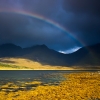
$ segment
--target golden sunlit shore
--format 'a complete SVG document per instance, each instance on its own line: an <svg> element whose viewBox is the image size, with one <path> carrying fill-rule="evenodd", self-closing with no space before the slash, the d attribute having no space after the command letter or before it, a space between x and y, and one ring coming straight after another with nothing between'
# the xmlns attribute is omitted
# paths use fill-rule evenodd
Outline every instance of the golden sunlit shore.
<svg viewBox="0 0 100 100"><path fill-rule="evenodd" d="M69 74L64 74L64 76L66 79L67 80L63 81L58 85L48 85L50 84L43 86L43 84L42 86L40 81L35 81L28 83L25 84L38 84L38 85L35 89L33 88L29 90L25 89L16 91L15 92L11 91L7 92L2 90L1 92L0 90L0 100L100 100L100 73L98 72L85 72L83 73L74 73L67 75ZM12 85L12 88L18 89L19 87L17 85L12 84L13 83L9 83L5 85L0 88L4 88L6 89L8 87Z"/></svg>
<svg viewBox="0 0 100 100"><path fill-rule="evenodd" d="M0 58L0 70L100 70L100 66L96 66L93 68L91 68L91 66L86 67L74 66L69 67L71 66L55 66L51 65L53 66L49 65L43 65L38 62L33 61L28 59L18 58Z"/></svg>
<svg viewBox="0 0 100 100"><path fill-rule="evenodd" d="M47 65L43 65L37 62L32 61L27 59L17 58L0 58L0 62L1 62L0 66L0 70L74 70L74 68L59 66L53 66Z"/></svg>

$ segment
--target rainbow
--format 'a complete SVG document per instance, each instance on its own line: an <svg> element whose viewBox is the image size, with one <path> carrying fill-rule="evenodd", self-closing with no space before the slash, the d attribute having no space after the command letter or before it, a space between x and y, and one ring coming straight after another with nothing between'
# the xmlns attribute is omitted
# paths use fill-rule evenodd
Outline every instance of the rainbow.
<svg viewBox="0 0 100 100"><path fill-rule="evenodd" d="M67 28L65 28L59 24L58 23L46 18L47 17L42 16L38 14L27 11L25 11L21 10L23 11L14 9L13 10L11 9L9 10L0 10L0 13L3 13L1 12L6 13L14 13L23 15L32 17L46 22L47 23L48 23L58 28L64 32L68 34L70 35L68 36L70 36L74 39L78 41L79 41L79 42L83 47L85 45L82 41L73 34L72 35L72 31L71 33Z"/></svg>

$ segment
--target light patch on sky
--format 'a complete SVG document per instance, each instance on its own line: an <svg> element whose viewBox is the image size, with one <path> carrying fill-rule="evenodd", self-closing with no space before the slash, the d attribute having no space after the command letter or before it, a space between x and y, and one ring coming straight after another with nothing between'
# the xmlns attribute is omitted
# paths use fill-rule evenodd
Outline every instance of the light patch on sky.
<svg viewBox="0 0 100 100"><path fill-rule="evenodd" d="M61 53L66 54L70 54L74 52L75 52L81 48L82 47L74 47L76 48L72 48L68 50L62 51L58 51Z"/></svg>

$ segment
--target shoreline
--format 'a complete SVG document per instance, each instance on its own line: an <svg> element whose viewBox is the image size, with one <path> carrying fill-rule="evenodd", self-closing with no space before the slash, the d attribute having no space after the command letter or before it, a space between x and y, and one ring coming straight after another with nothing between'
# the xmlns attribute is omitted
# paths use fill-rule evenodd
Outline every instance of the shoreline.
<svg viewBox="0 0 100 100"><path fill-rule="evenodd" d="M26 89L22 91L20 90L16 92L10 92L7 94L6 92L0 91L1 98L3 98L0 100L13 100L11 99L16 100L50 100L48 99L53 100L99 100L100 98L100 73L98 72L84 72L80 73L72 73L68 75L69 74L64 74L64 78L65 76L66 80L60 82L60 84L56 86L54 85L50 85L48 84L45 86L40 85L33 90L29 90L27 91ZM16 85L15 88L18 88ZM30 84L29 82L28 84Z"/></svg>

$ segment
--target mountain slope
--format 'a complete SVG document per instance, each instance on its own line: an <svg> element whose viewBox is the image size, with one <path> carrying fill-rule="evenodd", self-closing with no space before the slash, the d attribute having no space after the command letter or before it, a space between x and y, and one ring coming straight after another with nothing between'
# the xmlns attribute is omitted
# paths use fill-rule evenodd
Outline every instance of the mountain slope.
<svg viewBox="0 0 100 100"><path fill-rule="evenodd" d="M71 54L70 57L71 55L71 59L73 56L75 60L73 62L74 65L81 66L87 66L85 67L90 66L100 66L100 44L94 44L96 45L87 46L82 48L76 52Z"/></svg>
<svg viewBox="0 0 100 100"><path fill-rule="evenodd" d="M56 51L48 48L47 46L43 45L38 45L26 48L22 48L13 44L9 44L11 43L7 44L0 45L0 55L1 59L3 57L10 57L10 58L12 57L17 58L28 59L32 61L37 62L43 65L58 66L67 66L74 67L72 66L79 67L84 67L82 68L92 67L96 68L100 66L100 44L98 44L90 46L84 47L75 52L71 54L63 54Z"/></svg>
<svg viewBox="0 0 100 100"><path fill-rule="evenodd" d="M22 48L19 46L13 45L15 44L8 43L6 44L4 44L0 45L0 57L8 57L12 56L13 57L17 55L17 56L22 54Z"/></svg>

